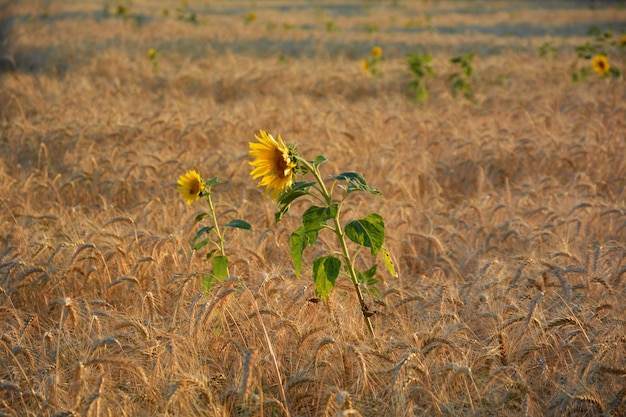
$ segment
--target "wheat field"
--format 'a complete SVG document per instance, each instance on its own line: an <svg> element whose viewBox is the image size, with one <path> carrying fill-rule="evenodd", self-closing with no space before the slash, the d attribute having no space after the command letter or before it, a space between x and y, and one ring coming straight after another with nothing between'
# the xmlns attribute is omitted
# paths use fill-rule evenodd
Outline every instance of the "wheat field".
<svg viewBox="0 0 626 417"><path fill-rule="evenodd" d="M590 76L574 84L571 73L577 46L589 41L588 27L626 31L626 11L616 2L310 1L57 1L25 1L0 3L0 282L0 416L626 416L626 91L623 78ZM376 212L384 217L387 243L399 274L396 279L379 267L381 299L366 298L376 338L369 335L348 280L340 277L328 303L317 302L309 263L296 278L289 251L289 235L299 224L304 205L296 204L279 224L274 224L275 205L250 176L248 145L260 128L278 134L309 158L324 154L326 174L358 170L383 196L355 194L345 218ZM226 238L232 276L206 293L201 284L211 265L191 245L202 203L186 205L175 188L178 176L191 169L221 181L214 189L220 219L244 218L254 229L232 231ZM421 104L405 91L412 77L404 57L417 52L430 53L435 76L425 79L431 96ZM475 101L452 96L448 77L456 70L450 58L474 51L472 85ZM377 44L384 56L379 78L365 73L359 64ZM332 236L321 233L317 247L304 253L307 261L333 249ZM612 67L626 69L624 46L609 57ZM554 44L554 54L541 58L537 48ZM159 53L152 62L148 55L150 47ZM361 252L356 262L370 262Z"/></svg>

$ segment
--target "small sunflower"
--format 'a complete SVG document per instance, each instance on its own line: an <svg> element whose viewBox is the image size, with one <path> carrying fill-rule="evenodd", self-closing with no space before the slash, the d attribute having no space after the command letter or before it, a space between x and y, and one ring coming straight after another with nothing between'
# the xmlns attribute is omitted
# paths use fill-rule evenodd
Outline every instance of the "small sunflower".
<svg viewBox="0 0 626 417"><path fill-rule="evenodd" d="M186 173L180 176L178 180L178 186L177 188L181 196L186 202L189 205L199 198L200 195L205 188L204 183L200 175L194 170L191 170Z"/></svg>
<svg viewBox="0 0 626 417"><path fill-rule="evenodd" d="M371 55L376 58L378 58L382 56L382 48L379 46L374 46L371 50Z"/></svg>
<svg viewBox="0 0 626 417"><path fill-rule="evenodd" d="M370 67L369 63L366 59L362 59L360 62L362 70L366 73L369 73L370 71Z"/></svg>
<svg viewBox="0 0 626 417"><path fill-rule="evenodd" d="M592 60L592 67L595 72L600 76L604 76L608 73L610 69L610 65L606 56L599 54L594 56Z"/></svg>
<svg viewBox="0 0 626 417"><path fill-rule="evenodd" d="M255 168L251 172L251 176L255 179L262 177L258 186L266 186L266 194L271 194L271 197L275 202L283 191L290 188L293 182L294 171L297 165L296 160L296 156L292 147L287 147L279 134L276 140L272 135L260 129L260 136L254 135L258 142L249 142L250 149L249 155L257 159L249 163Z"/></svg>

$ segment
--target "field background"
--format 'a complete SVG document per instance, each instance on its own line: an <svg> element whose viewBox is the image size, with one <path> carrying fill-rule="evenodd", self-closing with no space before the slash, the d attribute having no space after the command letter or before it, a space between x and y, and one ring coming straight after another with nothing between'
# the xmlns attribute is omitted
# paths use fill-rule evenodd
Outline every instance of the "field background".
<svg viewBox="0 0 626 417"><path fill-rule="evenodd" d="M593 26L624 34L626 15L622 2L396 1L238 1L182 2L137 0L131 3L88 1L21 1L0 3L0 389L0 416L547 416L626 415L626 92L623 79L591 77L574 84L571 75L575 47L593 39L587 32ZM356 195L345 218L380 212L400 277L392 278L380 267L382 300L369 299L376 341L369 336L347 278L340 279L328 305L310 301L315 296L309 267L296 279L288 252L289 233L298 227L304 206L297 203L278 226L273 221L275 206L250 177L248 145L260 128L279 135L309 158L326 155L325 176L351 169L362 173L384 196ZM233 277L205 294L200 283L210 265L190 249L201 201L188 207L176 192L176 178L191 168L222 182L214 188L221 220L241 218L253 224L253 232L235 231L226 236ZM421 105L404 91L412 76L405 61L406 53L430 53L436 76L427 80L430 98ZM475 51L473 85L477 103L452 97L447 77L456 70L449 58ZM384 51L381 77L365 74L360 64L376 44ZM305 253L307 260L336 246L323 232L319 244ZM623 46L609 57L614 68L626 69ZM538 48L549 41L556 53L540 59ZM148 57L149 48L157 49L157 71ZM360 267L372 264L368 256L359 255Z"/></svg>

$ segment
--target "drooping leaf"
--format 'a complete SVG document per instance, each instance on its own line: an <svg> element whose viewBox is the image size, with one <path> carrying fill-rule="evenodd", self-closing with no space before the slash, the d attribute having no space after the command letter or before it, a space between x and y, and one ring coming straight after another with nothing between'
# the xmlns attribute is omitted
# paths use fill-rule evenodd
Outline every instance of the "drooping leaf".
<svg viewBox="0 0 626 417"><path fill-rule="evenodd" d="M222 281L227 278L228 278L229 274L228 269L228 257L224 255L220 255L213 258L212 265L213 270L213 274L218 280Z"/></svg>
<svg viewBox="0 0 626 417"><path fill-rule="evenodd" d="M246 230L252 230L252 229L251 225L247 222L243 220L237 219L233 220L231 220L227 225L226 223L226 227L230 227L235 228Z"/></svg>
<svg viewBox="0 0 626 417"><path fill-rule="evenodd" d="M364 177L360 173L351 171L347 171L332 177L334 179L342 181L345 181L349 184L345 187L343 187L348 194L353 191L364 191L376 195L381 195L381 192L369 186L366 181Z"/></svg>
<svg viewBox="0 0 626 417"><path fill-rule="evenodd" d="M332 204L327 207L310 206L303 214L302 221L308 241L309 245L313 246L317 239L319 232L329 219L333 218L337 214L338 206L337 204Z"/></svg>
<svg viewBox="0 0 626 417"><path fill-rule="evenodd" d="M194 242L198 239L204 234L208 234L212 229L213 231L214 226L204 226L198 230L193 239L192 242Z"/></svg>
<svg viewBox="0 0 626 417"><path fill-rule="evenodd" d="M381 247L381 252L385 266L387 267L387 269L392 276L396 278L398 277L398 273L396 272L392 258L390 252L385 247Z"/></svg>
<svg viewBox="0 0 626 417"><path fill-rule="evenodd" d="M214 249L212 250L206 254L205 259L208 261L217 251L217 249Z"/></svg>
<svg viewBox="0 0 626 417"><path fill-rule="evenodd" d="M210 239L209 238L205 238L197 243L191 248L195 251L196 251L202 248L207 245L210 241Z"/></svg>
<svg viewBox="0 0 626 417"><path fill-rule="evenodd" d="M209 214L208 212L204 212L199 214L194 218L194 222L196 222L196 223L200 221Z"/></svg>
<svg viewBox="0 0 626 417"><path fill-rule="evenodd" d="M321 257L314 260L313 265L313 276L316 288L316 296L324 300L327 300L330 293L333 289L341 267L341 262L339 259L329 255L330 256Z"/></svg>
<svg viewBox="0 0 626 417"><path fill-rule="evenodd" d="M345 226L345 232L349 239L360 245L371 248L371 253L373 257L379 252L384 242L385 234L383 218L380 215L373 213L361 219L353 220Z"/></svg>
<svg viewBox="0 0 626 417"><path fill-rule="evenodd" d="M290 189L282 193L279 197L277 201L279 208L275 215L275 223L278 223L282 218L288 211L291 203L300 197L311 194L309 192L311 186L317 183L314 182L295 182Z"/></svg>
<svg viewBox="0 0 626 417"><path fill-rule="evenodd" d="M322 155L317 155L313 161L314 166L318 167L322 164L326 162L327 162L327 158Z"/></svg>
<svg viewBox="0 0 626 417"><path fill-rule="evenodd" d="M299 278L303 263L302 258L303 252L307 245L307 240L305 230L303 225L291 234L290 239L290 251L295 270L295 275Z"/></svg>

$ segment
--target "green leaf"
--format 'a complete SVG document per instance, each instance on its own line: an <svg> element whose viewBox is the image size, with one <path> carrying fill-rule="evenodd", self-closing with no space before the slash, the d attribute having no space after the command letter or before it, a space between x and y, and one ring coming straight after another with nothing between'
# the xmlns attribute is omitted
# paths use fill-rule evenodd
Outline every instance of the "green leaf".
<svg viewBox="0 0 626 417"><path fill-rule="evenodd" d="M390 252L386 248L382 247L381 249L381 253L383 258L383 261L389 272L393 277L397 278L398 274L395 269L394 265Z"/></svg>
<svg viewBox="0 0 626 417"><path fill-rule="evenodd" d="M207 245L210 241L210 239L208 238L206 238L201 241L195 244L192 249L195 251L196 251L202 248Z"/></svg>
<svg viewBox="0 0 626 417"><path fill-rule="evenodd" d="M307 239L304 226L301 226L295 231L291 234L290 239L290 251L295 270L295 275L299 278L302 267L302 258L303 252L307 245Z"/></svg>
<svg viewBox="0 0 626 417"><path fill-rule="evenodd" d="M228 267L228 259L226 255L221 255L213 258L212 264L213 270L213 274L218 280L222 281L227 278L228 278L229 274Z"/></svg>
<svg viewBox="0 0 626 417"><path fill-rule="evenodd" d="M313 246L317 239L319 232L329 219L333 218L337 214L338 206L337 204L332 204L327 207L312 206L303 213L302 222L309 245Z"/></svg>
<svg viewBox="0 0 626 417"><path fill-rule="evenodd" d="M198 230L192 241L192 243L194 242L198 239L204 234L208 234L212 229L213 231L214 226L204 226Z"/></svg>
<svg viewBox="0 0 626 417"><path fill-rule="evenodd" d="M362 275L364 279L364 283L367 285L371 285L372 280L375 275L376 274L378 265L374 264L371 268L366 271L362 273ZM373 284L377 283L378 281L379 280L374 280Z"/></svg>
<svg viewBox="0 0 626 417"><path fill-rule="evenodd" d="M203 276L202 283L203 290L207 293L211 291L215 285L216 279L214 275L210 274L208 275Z"/></svg>
<svg viewBox="0 0 626 417"><path fill-rule="evenodd" d="M199 214L194 218L194 222L196 222L196 223L200 221L209 214L208 212L204 212Z"/></svg>
<svg viewBox="0 0 626 417"><path fill-rule="evenodd" d="M243 220L237 219L233 220L231 220L227 225L226 223L226 227L230 227L235 228L247 230L252 230L252 229L251 225L247 222Z"/></svg>
<svg viewBox="0 0 626 417"><path fill-rule="evenodd" d="M385 236L384 223L382 217L375 213L373 213L361 219L353 220L345 226L345 232L349 239L360 245L371 248L371 253L373 257L379 252L384 242Z"/></svg>
<svg viewBox="0 0 626 417"><path fill-rule="evenodd" d="M205 181L204 182L204 186L208 188L218 183L218 179L219 178L215 177L209 180Z"/></svg>
<svg viewBox="0 0 626 417"><path fill-rule="evenodd" d="M331 177L334 179L342 181L346 181L349 185L345 188L348 193L354 191L364 191L376 195L381 195L381 192L369 186L364 178L360 173L351 171L347 171Z"/></svg>
<svg viewBox="0 0 626 417"><path fill-rule="evenodd" d="M327 300L330 293L333 289L341 267L341 262L339 259L332 256L316 258L313 263L313 276L316 288L316 296L324 300Z"/></svg>
<svg viewBox="0 0 626 417"><path fill-rule="evenodd" d="M277 202L279 206L279 210L275 214L275 223L278 223L287 212L289 209L290 204L298 198L310 194L309 190L312 185L316 184L316 182L295 182L290 189L282 193L279 197Z"/></svg>
<svg viewBox="0 0 626 417"><path fill-rule="evenodd" d="M322 155L317 155L313 161L313 165L317 167L326 162L327 162L327 158Z"/></svg>
<svg viewBox="0 0 626 417"><path fill-rule="evenodd" d="M214 249L212 250L206 254L205 259L208 261L217 251L217 249Z"/></svg>
<svg viewBox="0 0 626 417"><path fill-rule="evenodd" d="M377 287L371 286L372 287L367 287L367 290L370 295L374 298L380 300L382 297L382 295L380 291Z"/></svg>

